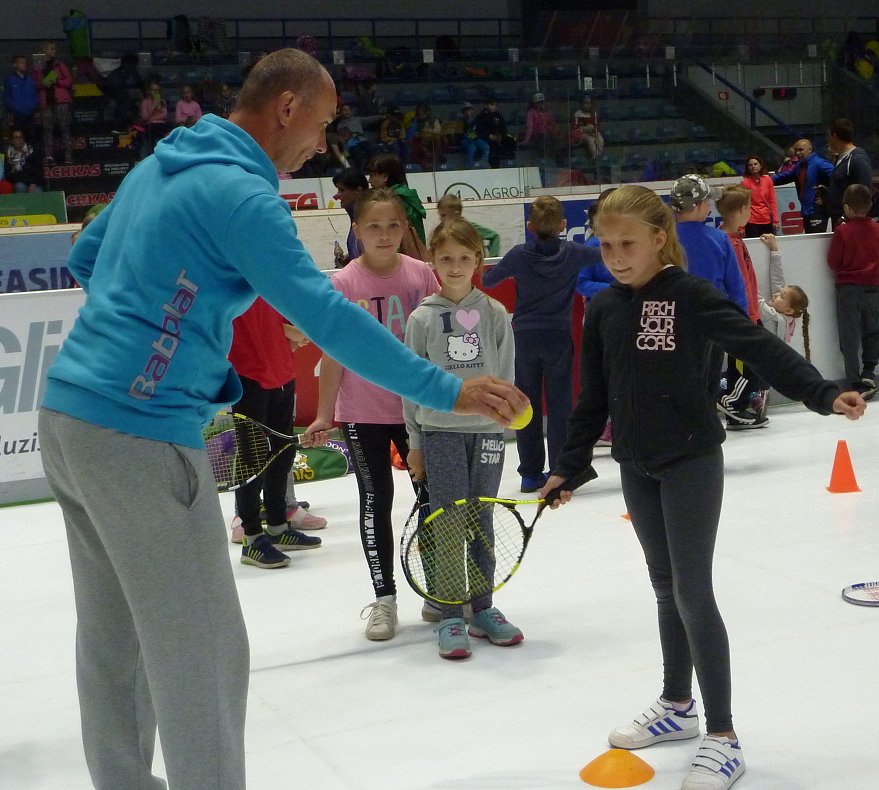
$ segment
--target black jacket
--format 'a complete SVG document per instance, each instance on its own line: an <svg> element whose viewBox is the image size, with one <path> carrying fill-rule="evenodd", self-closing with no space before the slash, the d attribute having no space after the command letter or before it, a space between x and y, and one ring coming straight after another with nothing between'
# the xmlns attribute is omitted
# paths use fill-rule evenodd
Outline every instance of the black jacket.
<svg viewBox="0 0 879 790"><path fill-rule="evenodd" d="M717 347L743 360L786 397L804 402L810 409L828 415L841 390L774 334L750 321L743 311L707 282L673 266L663 270L642 288L636 290L616 282L595 296L588 307L583 330L580 371L581 392L568 424L568 438L553 473L569 479L591 466L593 446L602 433L608 413L612 420L613 441L612 454L617 461L636 463L649 471L704 452L722 443L726 435L716 412L719 373Z"/></svg>
<svg viewBox="0 0 879 790"><path fill-rule="evenodd" d="M843 196L846 189L849 185L860 183L867 187L872 193L873 189L873 177L871 161L866 151L860 147L856 147L851 150L850 155L836 164L828 182L828 203L827 208L831 217L837 218L843 216Z"/></svg>

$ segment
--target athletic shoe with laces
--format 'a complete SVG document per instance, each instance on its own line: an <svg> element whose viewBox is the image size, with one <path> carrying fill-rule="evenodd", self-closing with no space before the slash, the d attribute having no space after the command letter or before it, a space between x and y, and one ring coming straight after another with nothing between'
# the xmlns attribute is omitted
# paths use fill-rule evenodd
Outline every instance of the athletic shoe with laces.
<svg viewBox="0 0 879 790"><path fill-rule="evenodd" d="M609 734L608 739L611 746L631 750L641 748L664 741L694 738L699 734L699 719L694 699L685 711L677 711L672 704L660 698L649 706L644 712L629 724L616 728Z"/></svg>
<svg viewBox="0 0 879 790"><path fill-rule="evenodd" d="M429 600L425 599L422 606L421 613L421 617L424 622L433 623L440 623L443 619L442 612L439 605ZM468 623L472 617L472 605L466 604L462 607L464 621Z"/></svg>
<svg viewBox="0 0 879 790"><path fill-rule="evenodd" d="M242 549L241 563L255 567L270 569L285 567L290 564L290 558L282 552L275 549L268 536L262 534L249 541L245 542Z"/></svg>
<svg viewBox="0 0 879 790"><path fill-rule="evenodd" d="M693 762L689 773L682 784L682 790L725 790L733 785L745 772L745 764L739 742L722 736L706 735Z"/></svg>
<svg viewBox="0 0 879 790"><path fill-rule="evenodd" d="M770 421L768 417L757 415L750 412L746 411L742 420L733 419L728 417L726 427L728 431L740 431L756 429L767 427Z"/></svg>
<svg viewBox="0 0 879 790"><path fill-rule="evenodd" d="M361 619L368 619L365 632L366 638L372 641L381 641L393 638L396 632L397 620L397 606L395 596L382 596L372 603L364 607L361 612Z"/></svg>
<svg viewBox="0 0 879 790"><path fill-rule="evenodd" d="M302 507L298 507L287 511L286 517L288 522L294 527L300 530L317 530L324 529L327 525L327 520L319 516L311 514Z"/></svg>
<svg viewBox="0 0 879 790"><path fill-rule="evenodd" d="M504 615L495 607L491 607L478 612L474 612L469 625L469 635L478 638L488 638L492 644L500 646L511 646L523 641L524 636L519 628L507 621Z"/></svg>
<svg viewBox="0 0 879 790"><path fill-rule="evenodd" d="M322 543L321 538L315 536L307 535L291 527L288 521L285 529L276 535L271 531L272 527L266 527L265 533L269 538L275 548L284 551L293 551L318 548Z"/></svg>
<svg viewBox="0 0 879 790"><path fill-rule="evenodd" d="M465 622L463 618L450 618L441 621L438 631L438 650L440 657L451 660L465 659L471 656L470 645Z"/></svg>

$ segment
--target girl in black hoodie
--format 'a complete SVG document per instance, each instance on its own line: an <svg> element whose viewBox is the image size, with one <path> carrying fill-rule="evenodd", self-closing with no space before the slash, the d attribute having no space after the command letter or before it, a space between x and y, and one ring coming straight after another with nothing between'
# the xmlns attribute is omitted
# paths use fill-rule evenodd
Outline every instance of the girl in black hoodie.
<svg viewBox="0 0 879 790"><path fill-rule="evenodd" d="M691 691L694 667L703 694L707 733L681 790L728 789L744 773L744 762L732 723L729 642L712 590L712 561L722 501L724 432L715 410L716 378L713 349L717 346L746 363L784 395L821 414L838 413L857 420L867 405L858 393L841 391L774 334L751 322L741 309L706 281L686 273L684 254L677 238L672 213L652 190L629 184L616 190L602 205L595 222L603 260L617 281L594 297L585 318L580 365L583 387L569 423L568 439L541 495L590 469L593 449L610 415L614 428L613 457L620 463L622 489L635 532L642 547L657 600L664 673L662 694L636 720L610 732L609 743L618 748L636 749L662 741L692 738L699 734L698 715ZM571 500L565 491L561 503Z"/></svg>

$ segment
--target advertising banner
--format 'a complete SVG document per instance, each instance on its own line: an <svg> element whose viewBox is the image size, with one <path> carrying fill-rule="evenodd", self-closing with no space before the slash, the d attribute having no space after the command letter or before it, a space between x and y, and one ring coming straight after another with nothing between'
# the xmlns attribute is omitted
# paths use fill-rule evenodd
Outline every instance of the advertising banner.
<svg viewBox="0 0 879 790"><path fill-rule="evenodd" d="M0 294L69 288L73 283L73 279L65 264L71 245L71 232L54 230L43 232L28 232L0 231Z"/></svg>
<svg viewBox="0 0 879 790"><path fill-rule="evenodd" d="M67 222L64 192L48 192L16 193L5 195L0 195L0 228L63 224Z"/></svg>
<svg viewBox="0 0 879 790"><path fill-rule="evenodd" d="M84 294L79 288L63 291L0 295L0 501L3 501L3 487L5 483L43 478L43 472L37 435L37 416L45 385L46 371L52 363L63 340L69 332L84 301Z"/></svg>

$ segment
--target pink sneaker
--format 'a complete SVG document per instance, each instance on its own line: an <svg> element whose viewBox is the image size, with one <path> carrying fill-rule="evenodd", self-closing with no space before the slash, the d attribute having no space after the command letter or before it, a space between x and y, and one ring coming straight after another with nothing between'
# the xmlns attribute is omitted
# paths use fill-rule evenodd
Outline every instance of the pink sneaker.
<svg viewBox="0 0 879 790"><path fill-rule="evenodd" d="M234 515L231 522L231 542L242 545L244 536L244 531L241 519L238 515Z"/></svg>
<svg viewBox="0 0 879 790"><path fill-rule="evenodd" d="M327 525L327 519L314 515L301 507L286 511L287 519L294 528L300 530L317 530L324 529Z"/></svg>

